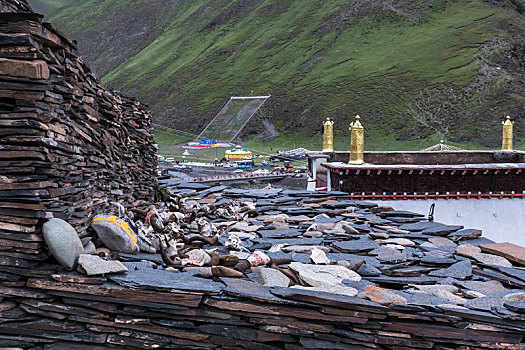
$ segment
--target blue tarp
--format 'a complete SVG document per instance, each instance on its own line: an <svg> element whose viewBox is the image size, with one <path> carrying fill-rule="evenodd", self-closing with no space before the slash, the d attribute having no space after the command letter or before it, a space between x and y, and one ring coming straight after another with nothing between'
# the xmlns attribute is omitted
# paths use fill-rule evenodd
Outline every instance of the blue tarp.
<svg viewBox="0 0 525 350"><path fill-rule="evenodd" d="M218 143L215 140L211 139L204 139L200 141L200 144L203 145L214 145Z"/></svg>

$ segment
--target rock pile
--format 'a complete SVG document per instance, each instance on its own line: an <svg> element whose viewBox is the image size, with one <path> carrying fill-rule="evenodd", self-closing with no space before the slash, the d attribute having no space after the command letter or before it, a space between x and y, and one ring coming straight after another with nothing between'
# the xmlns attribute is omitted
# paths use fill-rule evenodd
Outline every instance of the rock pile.
<svg viewBox="0 0 525 350"><path fill-rule="evenodd" d="M127 212L140 227L141 234L159 253L121 253L117 257L80 254L79 263L91 277L68 271L55 265L31 266L4 274L2 316L6 321L0 325L0 346L45 346L49 348L70 347L80 341L83 348L118 347L147 348L156 347L278 349L409 349L522 349L525 333L525 271L522 264L525 248L493 242L481 236L481 231L427 221L423 215L364 202L346 200L346 193L268 190L245 190L181 183L164 196L164 201L146 211L132 209Z"/></svg>
<svg viewBox="0 0 525 350"><path fill-rule="evenodd" d="M122 205L133 206L151 202L156 188L156 151L151 133L150 113L142 103L109 90L94 76L76 53L74 44L50 24L42 22L42 16L31 13L25 1L3 0L0 6L0 117L0 240L2 251L12 257L34 260L46 260L47 254L44 249L41 227L44 220L50 218L66 219L82 237L94 214L109 210L110 202L118 200ZM4 11L16 11L25 13L8 13Z"/></svg>

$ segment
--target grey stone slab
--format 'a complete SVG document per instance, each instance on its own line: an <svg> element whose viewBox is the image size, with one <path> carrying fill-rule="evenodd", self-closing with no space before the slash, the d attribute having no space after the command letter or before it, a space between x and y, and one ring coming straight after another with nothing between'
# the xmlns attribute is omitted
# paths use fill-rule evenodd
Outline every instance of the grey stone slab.
<svg viewBox="0 0 525 350"><path fill-rule="evenodd" d="M278 251L274 252L266 252L266 253L270 258L277 259L290 259L293 261L305 263L311 263L310 254L296 253L297 252L286 253L281 251Z"/></svg>
<svg viewBox="0 0 525 350"><path fill-rule="evenodd" d="M426 285L430 284L432 285L438 283L441 279L440 277L424 276L406 278L408 277L394 277L383 275L376 277L367 277L368 280L377 283L382 284L380 283L387 284L399 285L418 284Z"/></svg>
<svg viewBox="0 0 525 350"><path fill-rule="evenodd" d="M458 231L450 233L448 237L454 241L458 241L468 239L474 239L479 237L483 234L481 229L463 229Z"/></svg>
<svg viewBox="0 0 525 350"><path fill-rule="evenodd" d="M379 205L376 203L364 201L355 201L355 205L359 208L361 208L368 209L377 207Z"/></svg>
<svg viewBox="0 0 525 350"><path fill-rule="evenodd" d="M515 312L522 314L525 314L525 302L509 301L505 302L504 301L504 306L508 309Z"/></svg>
<svg viewBox="0 0 525 350"><path fill-rule="evenodd" d="M426 255L419 261L423 264L436 265L449 265L453 264L457 262L458 261L452 258L444 258L433 256Z"/></svg>
<svg viewBox="0 0 525 350"><path fill-rule="evenodd" d="M285 243L289 245L318 245L322 243L323 239L321 238L285 238L281 239L273 238L258 238L251 240L254 244L250 249L268 249L272 246L277 244L281 244Z"/></svg>
<svg viewBox="0 0 525 350"><path fill-rule="evenodd" d="M425 234L435 236L446 236L451 233L459 230L463 228L463 226L459 225L460 226L446 225L441 225L442 226L438 226L432 227L422 230L422 233Z"/></svg>
<svg viewBox="0 0 525 350"><path fill-rule="evenodd" d="M182 182L177 185L178 190L179 189L184 189L201 190L205 190L210 188L210 186L199 183L183 182Z"/></svg>
<svg viewBox="0 0 525 350"><path fill-rule="evenodd" d="M136 253L138 254L120 253L119 254L119 259L122 261L136 261L147 260L155 263L161 265L163 264L162 258L160 254Z"/></svg>
<svg viewBox="0 0 525 350"><path fill-rule="evenodd" d="M346 200L342 200L335 202L331 202L323 203L320 205L324 208L333 209L343 209L348 207L352 207L356 205L356 201Z"/></svg>
<svg viewBox="0 0 525 350"><path fill-rule="evenodd" d="M300 304L289 300L283 299L276 295L271 293L272 287L264 286L259 283L238 278L231 278L221 277L220 280L226 284L223 290L226 294L249 299L266 302L284 304Z"/></svg>
<svg viewBox="0 0 525 350"><path fill-rule="evenodd" d="M345 218L344 217L340 216L333 217L328 217L328 218L323 215L319 215L315 217L314 221L317 223L336 223L341 221Z"/></svg>
<svg viewBox="0 0 525 350"><path fill-rule="evenodd" d="M372 282L365 279L360 280L362 281L355 281L343 280L342 282L344 286L354 288L360 292L364 292L366 287L369 286L377 286L376 284Z"/></svg>
<svg viewBox="0 0 525 350"><path fill-rule="evenodd" d="M375 267L377 267L381 265L379 261L379 260L372 256L366 255L362 255L343 253L326 253L326 255L332 262L343 261L348 261L351 266L358 262L360 260L365 260L365 263Z"/></svg>
<svg viewBox="0 0 525 350"><path fill-rule="evenodd" d="M499 293L503 293L508 290L498 281L454 281L453 284L467 290L471 290L485 294L485 295Z"/></svg>
<svg viewBox="0 0 525 350"><path fill-rule="evenodd" d="M426 294L427 293L412 293L400 291L397 293L402 296L407 300L407 304L422 306L433 306L442 304L446 304L449 302L444 299Z"/></svg>
<svg viewBox="0 0 525 350"><path fill-rule="evenodd" d="M332 246L345 253L351 253L364 252L372 250L379 247L378 243L367 236L356 240L336 242L332 243Z"/></svg>
<svg viewBox="0 0 525 350"><path fill-rule="evenodd" d="M132 262L122 262L122 263L128 270L141 270L146 269L153 270L153 263L149 261L134 261Z"/></svg>
<svg viewBox="0 0 525 350"><path fill-rule="evenodd" d="M220 186L215 186L204 190L199 192L198 195L201 197L206 197L210 195L211 194L220 192L228 188L228 186L224 186L222 185Z"/></svg>
<svg viewBox="0 0 525 350"><path fill-rule="evenodd" d="M302 235L302 231L301 231L297 229L282 229L264 230L262 229L258 231L258 234L264 238L294 238L299 236Z"/></svg>
<svg viewBox="0 0 525 350"><path fill-rule="evenodd" d="M503 299L498 297L484 297L480 298L477 298L469 300L464 304L464 306L470 309L478 310L483 311L492 310L490 309L494 306L503 306Z"/></svg>
<svg viewBox="0 0 525 350"><path fill-rule="evenodd" d="M313 291L303 289L291 288L275 288L270 291L275 295L288 299L309 302L320 305L340 307L352 310L362 311L377 312L386 311L387 308L366 300L357 297L353 297L342 295L338 295L330 293Z"/></svg>
<svg viewBox="0 0 525 350"><path fill-rule="evenodd" d="M389 217L388 219L393 222L399 225L414 223L417 223L423 220L423 218L413 217L414 218L402 217Z"/></svg>
<svg viewBox="0 0 525 350"><path fill-rule="evenodd" d="M472 276L472 266L470 260L464 260L466 261L461 261L454 264L447 268L442 269L430 272L429 276L445 277L449 277L459 279L465 279L468 277Z"/></svg>
<svg viewBox="0 0 525 350"><path fill-rule="evenodd" d="M475 239L462 240L458 242L459 245L468 244L475 246L480 246L478 245L485 244L494 243L494 241L484 237L480 237Z"/></svg>
<svg viewBox="0 0 525 350"><path fill-rule="evenodd" d="M411 257L407 254L403 252L396 252L395 254L387 255L379 255L377 256L378 260L382 263L389 264L395 264L411 260Z"/></svg>
<svg viewBox="0 0 525 350"><path fill-rule="evenodd" d="M362 265L361 266L357 271L361 276L379 276L381 275L381 271L375 267L366 263Z"/></svg>
<svg viewBox="0 0 525 350"><path fill-rule="evenodd" d="M520 280L524 282L525 284L525 270L518 269L514 268L500 266L492 265L494 266L490 266L495 269L504 274Z"/></svg>
<svg viewBox="0 0 525 350"><path fill-rule="evenodd" d="M402 211L384 211L379 213L378 215L382 217L410 217L408 218L415 217L425 217L425 215L419 213L415 213L415 212L400 210Z"/></svg>
<svg viewBox="0 0 525 350"><path fill-rule="evenodd" d="M153 273L149 270L132 270L120 275L110 276L107 278L118 284L130 287L137 287L163 290L170 289L185 291L190 291L216 293L221 292L223 288L222 284L208 279L196 277L189 273L158 269Z"/></svg>

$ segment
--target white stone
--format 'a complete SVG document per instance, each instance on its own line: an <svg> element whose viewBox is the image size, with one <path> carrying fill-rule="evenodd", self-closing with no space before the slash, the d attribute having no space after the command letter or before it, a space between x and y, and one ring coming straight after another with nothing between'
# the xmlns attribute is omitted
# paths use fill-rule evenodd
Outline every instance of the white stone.
<svg viewBox="0 0 525 350"><path fill-rule="evenodd" d="M284 252L292 252L303 253L307 253L311 254L311 252L313 248L317 248L326 252L328 252L331 250L327 247L323 246L302 245L293 245L291 246L285 246L280 249Z"/></svg>
<svg viewBox="0 0 525 350"><path fill-rule="evenodd" d="M330 264L331 262L327 257L325 252L317 248L313 248L312 251L310 258L316 264Z"/></svg>
<svg viewBox="0 0 525 350"><path fill-rule="evenodd" d="M314 287L309 287L301 286L295 285L297 286L292 286L291 288L314 291L315 292L325 292L335 294L348 296L352 297L357 295L358 294L358 290L354 288L345 286L337 285L333 285Z"/></svg>
<svg viewBox="0 0 525 350"><path fill-rule="evenodd" d="M355 272L345 267L336 265L319 265L305 264L297 262L292 262L289 266L291 269L297 272L303 281L311 286L316 287L330 285L340 285L343 280L357 281L357 282L361 280L361 276Z"/></svg>
<svg viewBox="0 0 525 350"><path fill-rule="evenodd" d="M204 250L200 249L195 249L188 252L187 251L188 258L199 262L199 265L202 266L206 264L211 261L211 258Z"/></svg>
<svg viewBox="0 0 525 350"><path fill-rule="evenodd" d="M276 269L270 268L261 268L258 272L258 282L266 286L273 287L288 287L290 283L289 278L281 272Z"/></svg>
<svg viewBox="0 0 525 350"><path fill-rule="evenodd" d="M51 253L55 258L59 264L72 271L76 266L79 255L84 252L84 248L80 239L74 228L70 224L63 220L54 218L47 221L43 226L43 235Z"/></svg>
<svg viewBox="0 0 525 350"><path fill-rule="evenodd" d="M96 255L81 254L78 259L78 264L86 271L87 275L99 275L113 273L118 273L127 272L128 270L120 261L116 260L105 260Z"/></svg>
<svg viewBox="0 0 525 350"><path fill-rule="evenodd" d="M404 238L390 238L386 239L377 241L382 244L392 244L399 245L407 247L412 247L416 245L414 242L408 239Z"/></svg>

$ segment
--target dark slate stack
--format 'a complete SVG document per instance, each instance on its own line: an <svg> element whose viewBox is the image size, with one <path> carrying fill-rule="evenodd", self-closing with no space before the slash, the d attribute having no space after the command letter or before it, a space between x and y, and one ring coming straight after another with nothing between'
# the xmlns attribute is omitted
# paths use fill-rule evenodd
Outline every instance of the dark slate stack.
<svg viewBox="0 0 525 350"><path fill-rule="evenodd" d="M65 219L82 235L94 214L104 212L112 201L118 201L127 206L151 202L156 184L156 151L151 133L151 117L148 108L137 101L109 90L97 79L76 53L74 44L50 24L42 22L42 16L31 12L26 2L17 0L1 0L0 5L0 108L0 206L0 236L1 254L32 260L46 259L41 232L42 222L47 218L55 217Z"/></svg>

